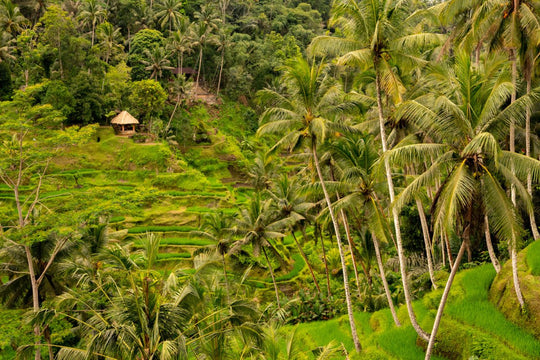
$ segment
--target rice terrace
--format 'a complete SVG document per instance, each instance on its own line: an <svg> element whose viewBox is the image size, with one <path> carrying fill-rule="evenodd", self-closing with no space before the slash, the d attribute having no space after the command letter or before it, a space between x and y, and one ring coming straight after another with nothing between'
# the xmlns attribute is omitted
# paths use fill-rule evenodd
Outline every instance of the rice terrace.
<svg viewBox="0 0 540 360"><path fill-rule="evenodd" d="M534 0L41 0L0 0L0 359L69 360L417 360L540 359L540 169L540 1Z"/></svg>

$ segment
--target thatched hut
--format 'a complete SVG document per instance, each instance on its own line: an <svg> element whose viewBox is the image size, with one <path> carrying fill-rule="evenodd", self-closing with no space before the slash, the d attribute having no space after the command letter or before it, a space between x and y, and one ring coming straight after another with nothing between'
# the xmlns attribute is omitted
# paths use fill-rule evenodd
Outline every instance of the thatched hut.
<svg viewBox="0 0 540 360"><path fill-rule="evenodd" d="M118 134L127 135L136 133L136 126L140 122L125 110L119 114L111 120L111 124L115 130Z"/></svg>

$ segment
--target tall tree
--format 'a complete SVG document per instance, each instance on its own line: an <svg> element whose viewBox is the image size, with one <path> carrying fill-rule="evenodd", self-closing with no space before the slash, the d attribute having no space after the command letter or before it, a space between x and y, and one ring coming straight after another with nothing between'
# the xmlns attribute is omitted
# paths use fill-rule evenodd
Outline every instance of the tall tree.
<svg viewBox="0 0 540 360"><path fill-rule="evenodd" d="M286 93L282 94L269 89L260 91L260 97L262 101L271 104L262 115L258 135L277 134L282 136L271 149L274 150L284 148L291 150L305 149L310 152L331 218L339 249L343 274L344 288L351 331L356 350L360 352L361 348L354 320L345 255L340 233L340 228L333 208L331 199L326 187L324 177L317 154L318 146L324 142L331 127L331 120L339 113L347 108L348 103L341 103L342 94L339 88L326 73L326 67L323 63L310 65L302 58L291 60L289 65L284 68L283 79L286 83Z"/></svg>
<svg viewBox="0 0 540 360"><path fill-rule="evenodd" d="M397 62L403 67L419 64L424 62L417 54L417 50L422 44L437 43L442 39L440 35L429 33L407 33L406 22L411 9L409 1L387 0L370 1L366 0L338 0L333 3L331 23L342 30L345 37L321 36L314 39L311 45L313 52L327 52L340 56L338 62L343 65L360 65L372 68L375 72L375 86L377 105L377 115L383 157L388 149L383 100L384 95L396 104L401 102L405 89L401 80L394 70ZM406 262L403 247L399 215L398 211L394 208L391 210L394 224L396 242L405 299L410 320L418 335L428 341L428 335L420 326L417 321L412 304L407 276ZM393 202L395 197L394 185L390 165L385 162L385 171L387 179L390 201Z"/></svg>
<svg viewBox="0 0 540 360"><path fill-rule="evenodd" d="M462 239L465 247L470 245L471 232L479 224L483 229L483 215L478 222L474 220L473 215L486 214L493 232L501 239L505 239L511 248L517 248L522 232L521 221L516 207L506 194L505 189L515 186L527 212L533 211L530 197L520 180L526 178L529 168L536 182L540 173L540 161L509 151L502 150L500 145L513 121L524 119L527 107L531 107L531 96L524 96L508 105L514 89L511 78L500 61L488 62L480 69L472 67L469 54L463 53L457 54L454 67L442 66L434 68L430 82L434 87L429 94L403 104L402 115L411 118L438 143L397 146L388 153L386 161L397 162L402 165L434 159L431 166L402 192L394 205L398 211L403 204L412 199L421 186L432 185L435 179L439 179L440 187L432 209L435 233L448 235L454 233ZM433 342L438 329L435 325L429 342ZM443 300L439 307L441 313L445 305ZM516 285L516 296L521 295ZM445 293L451 284L446 284Z"/></svg>
<svg viewBox="0 0 540 360"><path fill-rule="evenodd" d="M203 61L203 52L204 48L207 44L211 44L215 42L215 38L213 33L218 27L220 20L216 15L214 8L209 4L208 4L201 7L200 11L196 12L195 15L196 21L193 28L193 37L194 41L193 45L199 48L199 57L196 82L196 88L198 88L199 84Z"/></svg>
<svg viewBox="0 0 540 360"><path fill-rule="evenodd" d="M96 28L99 24L99 22L104 20L106 16L105 4L104 4L99 0L85 0L83 4L82 10L77 17L83 26L89 26L91 35L91 46L94 46Z"/></svg>

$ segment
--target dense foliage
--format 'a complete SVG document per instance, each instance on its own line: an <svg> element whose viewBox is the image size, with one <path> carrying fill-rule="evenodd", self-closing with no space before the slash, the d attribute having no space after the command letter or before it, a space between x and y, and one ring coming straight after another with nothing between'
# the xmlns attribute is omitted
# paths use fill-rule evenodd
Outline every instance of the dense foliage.
<svg viewBox="0 0 540 360"><path fill-rule="evenodd" d="M0 0L0 320L0 358L69 359L296 359L540 358L540 307L537 215L540 174L538 123L540 96L540 1L253 0L39 0ZM124 109L141 123L129 133L115 134L109 124Z"/></svg>

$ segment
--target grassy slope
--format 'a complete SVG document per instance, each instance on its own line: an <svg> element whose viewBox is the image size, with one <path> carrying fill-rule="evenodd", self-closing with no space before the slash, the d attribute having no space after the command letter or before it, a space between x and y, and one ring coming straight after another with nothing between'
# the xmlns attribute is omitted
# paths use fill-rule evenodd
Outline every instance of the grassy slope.
<svg viewBox="0 0 540 360"><path fill-rule="evenodd" d="M439 333L436 351L439 355L438 359L467 359L471 358L488 359L540 359L540 341L524 329L507 320L488 299L489 287L495 277L495 272L489 263L473 269L462 271L457 275L445 312ZM416 333L408 321L406 310L403 305L399 310L399 317L404 325L400 328L395 327L388 309L372 313L356 313L356 321L364 351L359 359L423 359L424 349L418 346ZM350 352L354 348L350 338L347 316L329 321L298 324L298 332L308 339L305 343L306 350L324 345L332 341L342 343ZM442 288L427 295L424 299L416 301L414 305L419 320L427 330L431 328L438 301L442 293ZM538 259L536 251L540 252L540 246L533 243L535 251L534 259ZM524 250L522 257L529 253Z"/></svg>

